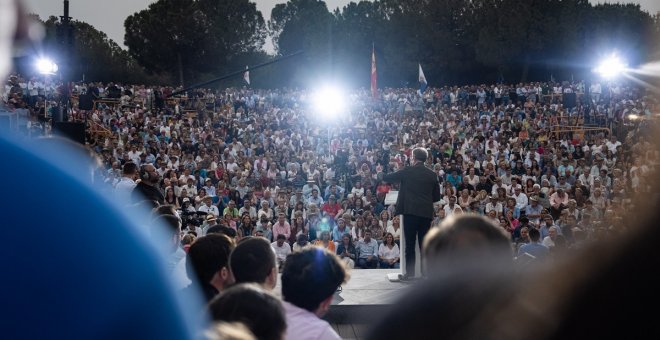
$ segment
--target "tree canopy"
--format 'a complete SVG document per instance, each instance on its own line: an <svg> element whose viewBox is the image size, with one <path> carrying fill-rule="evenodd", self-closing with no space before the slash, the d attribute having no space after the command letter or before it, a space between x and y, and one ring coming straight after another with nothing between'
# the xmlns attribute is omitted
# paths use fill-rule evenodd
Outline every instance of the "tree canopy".
<svg viewBox="0 0 660 340"><path fill-rule="evenodd" d="M339 79L349 86L368 86L371 48L375 47L380 86L417 85L417 62L422 65L430 85L459 84L479 82L549 80L552 75L558 79L587 76L597 60L615 50L634 65L660 57L660 15L652 16L634 4L590 4L588 0L383 0L352 2L340 9L329 11L325 2L320 0L290 0L275 6L267 23L252 0L159 0L125 19L125 50L87 23L75 22L75 73L94 80L116 80L129 81L149 78L144 69L151 75L161 75L188 85L265 61L271 58L303 50L305 54L297 59L270 66L252 73L253 87L305 86L324 80ZM275 55L268 55L263 48L268 39L272 39ZM45 22L50 31L55 30L59 21L54 17ZM50 32L48 40L55 41L55 33ZM237 80L227 84L241 84Z"/></svg>
<svg viewBox="0 0 660 340"><path fill-rule="evenodd" d="M588 0L381 0L353 2L329 14L324 2L316 0L291 0L284 4L277 5L272 11L269 27L278 54L286 54L302 48L308 57L295 66L306 73L325 74L325 78L337 77L345 79L354 86L368 86L371 47L375 46L380 84L386 86L398 86L417 83L417 62L423 65L427 79L432 85L503 81L511 82L568 78L572 75L586 78L597 61L614 51L635 64L651 60L652 48L660 44L659 19L642 10L638 4L607 4L591 5ZM289 85L306 85L299 77L289 77L280 80Z"/></svg>
<svg viewBox="0 0 660 340"><path fill-rule="evenodd" d="M60 19L51 15L46 21L42 21L38 16L33 15L34 19L43 23L45 30L45 36L40 53L46 56L54 56L61 69L66 72L65 76L66 80L77 81L84 79L88 81L100 81L104 82L119 81L127 83L162 83L170 80L164 78L147 74L143 67L113 40L109 39L107 35L89 24L81 21L71 21L72 44L67 46L64 41L62 26Z"/></svg>
<svg viewBox="0 0 660 340"><path fill-rule="evenodd" d="M125 22L125 42L130 54L142 65L152 72L165 72L175 75L182 84L186 79L199 80L210 74L217 74L239 66L246 55L261 52L266 36L266 26L261 14L256 8L256 4L247 0L160 0L151 4L148 8L128 17Z"/></svg>

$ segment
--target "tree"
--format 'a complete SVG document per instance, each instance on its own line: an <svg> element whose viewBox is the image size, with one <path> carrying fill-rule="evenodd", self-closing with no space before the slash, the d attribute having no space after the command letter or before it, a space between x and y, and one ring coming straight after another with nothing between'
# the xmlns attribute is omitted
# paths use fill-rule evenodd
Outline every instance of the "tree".
<svg viewBox="0 0 660 340"><path fill-rule="evenodd" d="M333 51L333 38L332 34L334 23L334 18L327 8L325 2L318 0L291 0L284 4L279 4L274 7L271 13L271 18L268 25L270 33L279 55L286 55L300 51L306 52L295 63L289 62L278 66L281 78L285 84L289 84L307 86L310 79L325 79L331 71L331 66Z"/></svg>
<svg viewBox="0 0 660 340"><path fill-rule="evenodd" d="M125 22L125 42L131 55L142 65L152 72L166 72L178 75L181 84L187 79L198 80L206 74L225 71L231 66L231 62L238 57L247 53L258 53L263 45L266 33L264 21L260 12L256 10L256 5L248 0L159 0L144 10L129 16Z"/></svg>
<svg viewBox="0 0 660 340"><path fill-rule="evenodd" d="M161 83L167 80L147 75L143 68L124 50L104 33L98 30L91 25L81 21L75 21L71 23L73 34L73 44L71 53L66 53L68 48L62 45L60 34L60 20L54 16L49 17L46 21L42 21L36 14L32 17L44 25L46 33L43 43L44 55L58 56L57 60L58 64L63 65L67 68L65 78L72 81L78 81L84 79L88 81L100 81L104 82L119 81L126 83Z"/></svg>

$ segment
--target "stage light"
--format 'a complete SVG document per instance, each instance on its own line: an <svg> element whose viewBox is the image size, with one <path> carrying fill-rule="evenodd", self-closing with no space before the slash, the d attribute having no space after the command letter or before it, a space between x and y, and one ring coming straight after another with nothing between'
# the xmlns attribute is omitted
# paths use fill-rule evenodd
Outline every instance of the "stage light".
<svg viewBox="0 0 660 340"><path fill-rule="evenodd" d="M58 66L54 62L49 59L45 58L42 58L36 61L36 68L39 73L44 74L53 74L57 72L58 70Z"/></svg>
<svg viewBox="0 0 660 340"><path fill-rule="evenodd" d="M626 117L631 120L636 120L640 118L641 117L635 114L631 114Z"/></svg>
<svg viewBox="0 0 660 340"><path fill-rule="evenodd" d="M320 114L322 119L329 119L336 120L339 116L343 114L346 109L346 97L344 92L339 87L333 86L325 86L314 92L312 96L312 103L314 111Z"/></svg>
<svg viewBox="0 0 660 340"><path fill-rule="evenodd" d="M627 67L626 63L620 58L617 55L613 54L602 61L593 71L599 74L606 79L611 79L616 77L622 74L626 71Z"/></svg>

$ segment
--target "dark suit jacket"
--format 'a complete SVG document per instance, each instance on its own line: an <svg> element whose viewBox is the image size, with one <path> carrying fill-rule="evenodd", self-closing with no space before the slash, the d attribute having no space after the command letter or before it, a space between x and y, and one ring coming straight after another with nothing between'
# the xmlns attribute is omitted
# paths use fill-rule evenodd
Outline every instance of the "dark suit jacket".
<svg viewBox="0 0 660 340"><path fill-rule="evenodd" d="M425 167L423 163L420 162L415 165L406 167L399 171L386 175L383 180L390 183L401 183L396 205L396 215L402 214L411 215L432 219L434 215L433 203L440 200L440 192L438 179L436 174L431 170Z"/></svg>

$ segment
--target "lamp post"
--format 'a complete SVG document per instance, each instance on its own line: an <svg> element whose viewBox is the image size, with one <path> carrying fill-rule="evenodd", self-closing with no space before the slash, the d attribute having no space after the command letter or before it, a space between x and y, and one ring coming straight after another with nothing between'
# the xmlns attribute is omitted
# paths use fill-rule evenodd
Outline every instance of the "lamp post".
<svg viewBox="0 0 660 340"><path fill-rule="evenodd" d="M43 76L43 83L45 88L49 76L53 75L57 73L59 69L58 65L50 59L46 58L40 58L35 62L35 67L38 73ZM45 90L44 116L47 117L49 114L50 106L50 102L47 95L46 88ZM61 115L61 110L58 114Z"/></svg>

